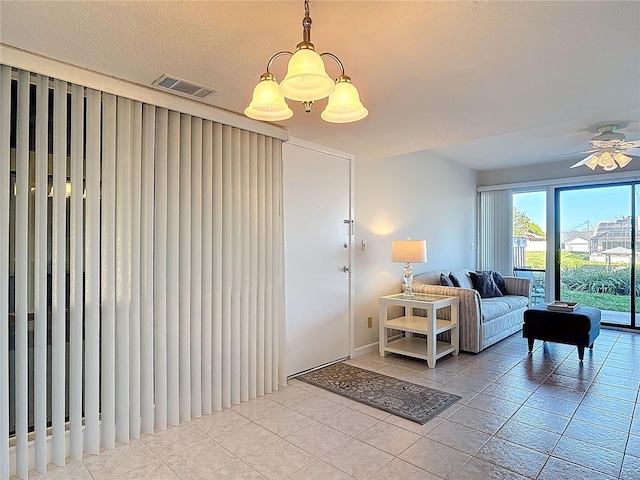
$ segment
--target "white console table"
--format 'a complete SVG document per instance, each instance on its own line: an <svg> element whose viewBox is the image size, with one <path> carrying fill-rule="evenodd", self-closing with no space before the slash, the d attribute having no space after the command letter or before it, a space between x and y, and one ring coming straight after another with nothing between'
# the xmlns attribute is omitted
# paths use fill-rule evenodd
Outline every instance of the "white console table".
<svg viewBox="0 0 640 480"><path fill-rule="evenodd" d="M427 294L416 294L411 298L403 298L402 294L379 297L379 348L380 356L384 357L387 351L426 360L429 367L434 368L438 359L450 353L456 356L459 352L459 329L458 318L459 298ZM388 320L388 310L390 306L404 307L404 315L399 317ZM395 330L404 332L404 337L388 342L388 330ZM438 310L449 306L451 310L450 319L438 318ZM436 335L447 331L451 331L451 342L437 341ZM426 317L413 315L413 309L424 309L427 313ZM412 334L426 335L426 338L416 337Z"/></svg>

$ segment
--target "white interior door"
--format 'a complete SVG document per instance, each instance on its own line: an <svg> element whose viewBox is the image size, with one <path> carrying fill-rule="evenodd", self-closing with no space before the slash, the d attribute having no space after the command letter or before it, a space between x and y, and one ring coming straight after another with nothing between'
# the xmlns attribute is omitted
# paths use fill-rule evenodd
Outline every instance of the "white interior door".
<svg viewBox="0 0 640 480"><path fill-rule="evenodd" d="M350 271L343 271L350 266L351 237L350 232L350 159L332 155L286 142L283 147L285 263L286 329L286 358L285 363L288 376L349 356L350 336Z"/></svg>

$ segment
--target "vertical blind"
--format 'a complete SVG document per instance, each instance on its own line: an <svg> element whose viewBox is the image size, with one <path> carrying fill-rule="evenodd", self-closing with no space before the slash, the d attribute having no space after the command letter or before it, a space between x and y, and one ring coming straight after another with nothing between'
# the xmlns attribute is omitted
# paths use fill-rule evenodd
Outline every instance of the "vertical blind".
<svg viewBox="0 0 640 480"><path fill-rule="evenodd" d="M0 352L0 476L26 478L30 467L44 473L48 463L64 464L67 457L81 459L84 452L94 454L134 438L278 389L279 326L283 313L283 237L281 215L281 141L272 138L2 65L0 69L0 293L0 319Z"/></svg>
<svg viewBox="0 0 640 480"><path fill-rule="evenodd" d="M513 231L512 208L512 194L509 189L478 192L478 237L479 241L478 256L478 268L484 270L496 270L505 275L512 275L513 269Z"/></svg>

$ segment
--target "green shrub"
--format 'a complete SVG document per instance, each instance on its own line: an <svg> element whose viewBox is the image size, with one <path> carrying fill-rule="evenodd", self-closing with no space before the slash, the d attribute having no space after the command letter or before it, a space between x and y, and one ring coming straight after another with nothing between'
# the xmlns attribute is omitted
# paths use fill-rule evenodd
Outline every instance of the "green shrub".
<svg viewBox="0 0 640 480"><path fill-rule="evenodd" d="M631 284L630 267L610 267L593 265L587 266L586 265L578 268L564 268L561 272L561 289L566 290L578 291L592 293L604 293L618 295L629 295L631 291ZM640 285L636 284L636 295L640 290Z"/></svg>

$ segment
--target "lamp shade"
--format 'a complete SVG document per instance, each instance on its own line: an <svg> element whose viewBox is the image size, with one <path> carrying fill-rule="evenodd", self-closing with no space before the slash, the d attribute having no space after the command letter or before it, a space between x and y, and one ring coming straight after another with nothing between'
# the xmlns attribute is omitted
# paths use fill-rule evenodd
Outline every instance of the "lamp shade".
<svg viewBox="0 0 640 480"><path fill-rule="evenodd" d="M345 123L354 122L363 119L368 115L368 111L361 103L357 89L351 82L349 77L343 76L337 82L334 90L329 96L328 103L321 115L322 119L328 122L335 123Z"/></svg>
<svg viewBox="0 0 640 480"><path fill-rule="evenodd" d="M280 85L280 92L287 98L298 101L313 101L327 97L335 89L335 83L327 74L321 57L311 48L300 48L294 54L289 61L287 74Z"/></svg>
<svg viewBox="0 0 640 480"><path fill-rule="evenodd" d="M291 117L293 113L286 103L284 98L280 92L278 83L273 76L262 75L260 82L254 88L252 100L244 112L248 117L259 120L274 121L278 121L287 119Z"/></svg>
<svg viewBox="0 0 640 480"><path fill-rule="evenodd" d="M422 263L427 261L427 248L425 240L412 240L409 239L405 240L396 240L392 241L392 247L391 258L392 262L411 263Z"/></svg>

